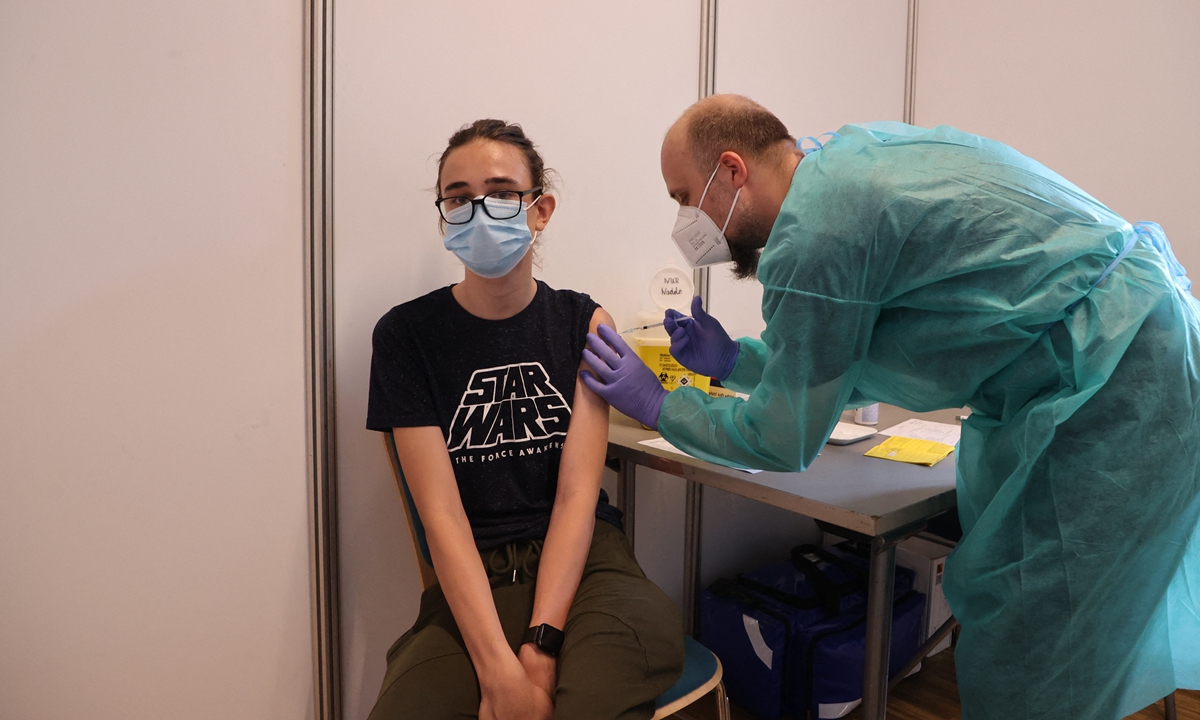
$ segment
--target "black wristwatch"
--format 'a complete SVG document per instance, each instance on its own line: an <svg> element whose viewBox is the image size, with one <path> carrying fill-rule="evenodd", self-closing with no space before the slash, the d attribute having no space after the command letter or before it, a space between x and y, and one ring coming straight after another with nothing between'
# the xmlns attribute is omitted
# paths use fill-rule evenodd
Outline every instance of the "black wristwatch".
<svg viewBox="0 0 1200 720"><path fill-rule="evenodd" d="M528 628L522 640L522 644L533 643L539 650L553 657L557 657L562 647L565 635L562 631L548 624L543 624Z"/></svg>

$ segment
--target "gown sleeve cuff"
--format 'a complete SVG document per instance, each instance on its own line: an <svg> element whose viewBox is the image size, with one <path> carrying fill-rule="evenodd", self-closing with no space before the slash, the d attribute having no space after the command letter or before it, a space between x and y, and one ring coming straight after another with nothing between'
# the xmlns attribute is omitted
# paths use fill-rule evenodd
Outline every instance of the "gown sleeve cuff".
<svg viewBox="0 0 1200 720"><path fill-rule="evenodd" d="M758 340L751 338L739 338L739 350L735 364L728 377L722 381L722 385L736 392L749 393L760 383L768 354L765 344Z"/></svg>

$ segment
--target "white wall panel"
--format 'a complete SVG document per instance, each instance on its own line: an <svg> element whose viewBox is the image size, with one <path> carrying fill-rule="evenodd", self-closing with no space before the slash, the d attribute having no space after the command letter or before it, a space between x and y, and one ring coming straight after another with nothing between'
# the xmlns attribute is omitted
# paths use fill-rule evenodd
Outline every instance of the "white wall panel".
<svg viewBox="0 0 1200 720"><path fill-rule="evenodd" d="M832 3L809 0L746 0L720 3L717 28L715 84L718 92L744 94L776 113L796 138L833 131L846 123L902 119L905 66L907 0L848 0ZM754 281L735 281L724 266L711 270L710 308L734 337L759 335L764 326L761 316L761 285Z"/></svg>
<svg viewBox="0 0 1200 720"><path fill-rule="evenodd" d="M100 3L65 0L56 3L0 2L0 373L0 717L13 720L293 719L313 716L306 478L302 192L303 7L299 2L218 0L196 4L122 0Z"/></svg>
<svg viewBox="0 0 1200 720"><path fill-rule="evenodd" d="M680 260L669 238L676 210L662 186L658 147L668 125L696 98L699 10L695 2L645 2L484 4L398 3L375 0L349 0L338 4L336 26L335 188L336 318L343 652L346 718L364 718L374 702L385 667L385 650L415 620L420 589L400 508L379 436L365 430L371 331L378 318L391 307L461 278L461 266L443 248L433 201L437 158L454 130L480 117L494 117L521 123L563 180L560 204L542 240L542 270L534 273L554 286L589 292L623 324L649 303L645 285L660 266Z"/></svg>
<svg viewBox="0 0 1200 720"><path fill-rule="evenodd" d="M1200 225L1194 213L1200 185L1200 145L1194 140L1200 114L1200 3L1184 0L1131 3L1118 0L1015 0L1003 3L967 3L950 0L921 0L915 116L919 125L948 124L1004 142L1052 168L1131 221L1152 220L1162 223L1179 258L1195 280L1200 272Z"/></svg>

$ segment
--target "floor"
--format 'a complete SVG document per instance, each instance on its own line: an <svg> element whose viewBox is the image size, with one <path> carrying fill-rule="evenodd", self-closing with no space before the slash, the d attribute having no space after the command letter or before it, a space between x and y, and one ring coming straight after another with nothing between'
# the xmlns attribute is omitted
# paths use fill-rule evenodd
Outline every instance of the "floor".
<svg viewBox="0 0 1200 720"><path fill-rule="evenodd" d="M961 716L954 667L952 648L926 660L921 671L901 682L889 698L887 720L958 720ZM1178 720L1200 720L1200 691L1180 691L1176 693ZM716 720L715 703L706 697L675 717L684 720ZM1164 720L1162 701L1130 716L1125 720ZM732 707L733 720L755 720L754 716L739 708ZM861 712L853 711L846 720L858 720Z"/></svg>

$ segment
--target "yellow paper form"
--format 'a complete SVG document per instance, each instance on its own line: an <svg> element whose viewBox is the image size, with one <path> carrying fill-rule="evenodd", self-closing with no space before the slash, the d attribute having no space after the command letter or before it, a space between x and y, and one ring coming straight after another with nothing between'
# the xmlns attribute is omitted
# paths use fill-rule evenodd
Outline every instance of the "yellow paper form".
<svg viewBox="0 0 1200 720"><path fill-rule="evenodd" d="M892 436L882 443L866 452L864 456L915 464L931 467L949 455L954 450L954 446L933 441L909 438L897 436Z"/></svg>

